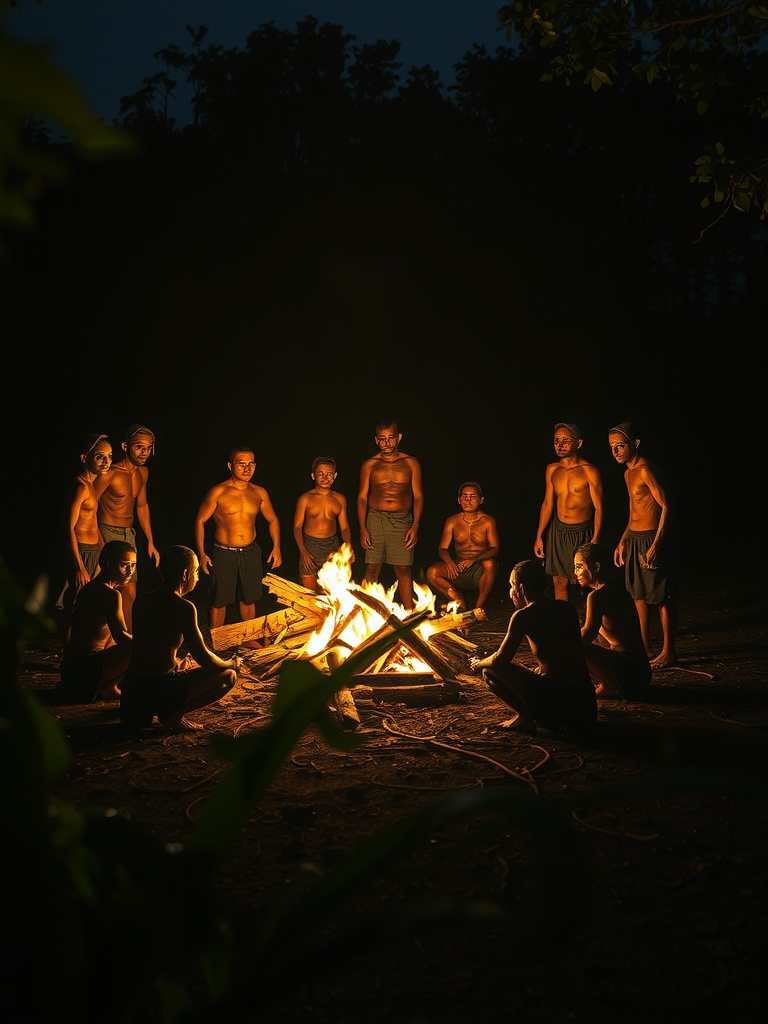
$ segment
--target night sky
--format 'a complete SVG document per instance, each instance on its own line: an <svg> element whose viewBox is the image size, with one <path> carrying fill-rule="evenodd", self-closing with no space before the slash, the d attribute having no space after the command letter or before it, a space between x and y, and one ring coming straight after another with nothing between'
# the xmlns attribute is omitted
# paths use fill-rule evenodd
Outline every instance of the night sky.
<svg viewBox="0 0 768 1024"><path fill-rule="evenodd" d="M309 466L317 453L335 456L357 546L355 503L360 463L374 452L374 425L383 415L396 415L403 431L402 450L422 460L426 506L416 558L416 575L435 558L442 522L457 509L456 490L463 479L479 479L487 494L484 508L500 522L502 573L531 552L556 421L580 423L586 439L582 453L604 472L608 545L615 543L626 522L627 492L606 444L609 427L626 419L637 420L646 453L659 462L677 501L682 560L697 562L716 530L733 531L749 499L751 457L736 439L754 434L758 414L757 339L723 333L716 345L695 335L669 339L651 314L640 326L585 264L563 263L541 223L556 215L535 201L510 204L499 186L458 209L408 189L341 202L319 194L288 210L276 209L271 196L256 194L246 199L265 225L264 238L242 233L241 197L221 196L219 206L185 208L185 197L152 239L92 230L87 244L63 231L43 271L32 253L23 305L12 302L16 358L4 405L7 470L19 493L4 502L0 551L26 586L43 570L59 573L62 497L79 468L78 453L90 433L107 432L117 453L127 425L142 421L157 434L157 451L150 461L149 498L157 547L193 542L193 516L207 488L227 477L227 455L234 444L250 444L256 452L255 482L267 487L282 523L284 576L297 579L291 520L297 496L311 485ZM210 26L208 41L236 47L264 20L290 29L308 13L357 35L359 43L398 37L404 65L429 63L445 74L476 42L497 45L495 5L421 0L351 3L121 2L47 2L8 14L8 30L32 41L50 40L53 52L106 120L115 115L120 96L134 92L159 67L150 54L171 43L186 46L185 24ZM68 285L56 282L66 265ZM260 520L259 540L269 539Z"/></svg>

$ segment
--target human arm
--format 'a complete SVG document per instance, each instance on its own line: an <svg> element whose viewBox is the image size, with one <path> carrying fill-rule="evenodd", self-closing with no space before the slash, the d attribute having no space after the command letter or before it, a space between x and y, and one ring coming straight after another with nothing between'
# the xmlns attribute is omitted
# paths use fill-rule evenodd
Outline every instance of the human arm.
<svg viewBox="0 0 768 1024"><path fill-rule="evenodd" d="M371 540L366 523L368 507L368 497L370 488L371 460L369 459L364 462L361 468L359 489L357 500L357 511L359 526L361 547L369 549L373 546Z"/></svg>
<svg viewBox="0 0 768 1024"><path fill-rule="evenodd" d="M147 552L156 567L159 563L160 555L154 544L147 493L147 485L148 471L142 467L139 471L142 475L142 484L136 499L135 512L136 517L147 541Z"/></svg>
<svg viewBox="0 0 768 1024"><path fill-rule="evenodd" d="M304 533L303 529L307 505L307 499L306 495L301 495L297 502L294 514L293 529L294 538L299 552L299 559L301 568L309 574L313 574L315 569L313 556L305 548L303 537Z"/></svg>
<svg viewBox="0 0 768 1024"><path fill-rule="evenodd" d="M481 671L487 668L492 668L496 665L507 665L512 662L525 636L523 608L514 612L510 619L505 636L496 651L485 657L481 658L474 657L470 659L470 666L475 671Z"/></svg>
<svg viewBox="0 0 768 1024"><path fill-rule="evenodd" d="M424 502L421 466L417 459L411 457L412 468L411 485L413 502L412 509L413 521L405 535L405 546L407 550L412 548L417 544L420 521L423 514Z"/></svg>
<svg viewBox="0 0 768 1024"><path fill-rule="evenodd" d="M195 542L201 571L208 575L212 561L205 551L205 524L214 512L217 506L217 488L212 488L206 494L198 509L195 519L194 528Z"/></svg>
<svg viewBox="0 0 768 1024"><path fill-rule="evenodd" d="M450 580L455 580L459 574L459 568L452 554L451 546L453 543L453 527L455 516L446 518L443 528L438 548L438 556L444 563L446 567L446 574Z"/></svg>
<svg viewBox="0 0 768 1024"><path fill-rule="evenodd" d="M589 465L586 469L587 480L589 488L590 498L594 509L593 516L593 531L591 541L593 543L599 543L602 528L603 516L603 492L601 475L599 471L596 467Z"/></svg>
<svg viewBox="0 0 768 1024"><path fill-rule="evenodd" d="M538 525L534 545L534 554L536 558L541 559L545 557L543 538L544 532L553 515L554 505L554 495L553 474L557 464L550 464L545 471L545 486L544 497L540 509Z"/></svg>
<svg viewBox="0 0 768 1024"><path fill-rule="evenodd" d="M78 481L72 503L69 512L69 544L75 567L75 594L91 579L82 560L76 529L79 522L83 504L89 496L89 489L82 481ZM101 547L101 536L99 532L100 545Z"/></svg>
<svg viewBox="0 0 768 1024"><path fill-rule="evenodd" d="M128 631L124 616L121 592L116 588L104 588L108 591L105 611L105 615L111 638L113 644L119 647L129 647L132 643L132 635Z"/></svg>
<svg viewBox="0 0 768 1024"><path fill-rule="evenodd" d="M355 560L355 556L351 538L351 530L348 518L346 498L339 493L337 496L340 504L340 509L337 521L338 525L339 534L343 543L346 543L350 549L350 561L352 564Z"/></svg>
<svg viewBox="0 0 768 1024"><path fill-rule="evenodd" d="M262 500L260 511L267 523L270 536L272 543L272 549L267 559L268 564L274 569L278 568L282 563L280 528L279 521L267 492L262 487L261 492Z"/></svg>
<svg viewBox="0 0 768 1024"><path fill-rule="evenodd" d="M581 628L581 634L584 645L587 646L596 640L599 634L602 623L602 613L598 606L599 604L595 590L590 590L587 595L585 605L585 618L583 626Z"/></svg>
<svg viewBox="0 0 768 1024"><path fill-rule="evenodd" d="M659 471L649 463L643 468L641 478L647 486L654 500L660 508L660 514L654 538L645 555L646 568L651 569L657 568L660 553L665 534L669 512L669 504L663 480Z"/></svg>
<svg viewBox="0 0 768 1024"><path fill-rule="evenodd" d="M184 605L182 612L182 630L189 654L197 664L204 668L227 669L238 670L243 660L235 655L227 659L223 659L214 651L208 647L200 630L196 606L188 598L181 598Z"/></svg>

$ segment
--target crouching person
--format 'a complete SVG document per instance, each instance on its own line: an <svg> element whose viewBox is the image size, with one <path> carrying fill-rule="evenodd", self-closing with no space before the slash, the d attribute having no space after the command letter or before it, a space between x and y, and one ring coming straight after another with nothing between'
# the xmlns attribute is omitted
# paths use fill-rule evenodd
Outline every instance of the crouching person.
<svg viewBox="0 0 768 1024"><path fill-rule="evenodd" d="M235 685L241 661L239 657L223 659L207 646L199 627L196 607L186 596L195 588L199 577L199 564L197 554L189 547L179 545L166 548L158 565L163 584L158 590L140 595L136 600L133 612L133 644L130 665L123 681L121 696L121 719L132 730L151 727L155 716L166 726L176 731L201 730L203 725L187 720L186 713L212 704L224 697ZM178 650L185 642L189 653L182 659L178 657Z"/></svg>

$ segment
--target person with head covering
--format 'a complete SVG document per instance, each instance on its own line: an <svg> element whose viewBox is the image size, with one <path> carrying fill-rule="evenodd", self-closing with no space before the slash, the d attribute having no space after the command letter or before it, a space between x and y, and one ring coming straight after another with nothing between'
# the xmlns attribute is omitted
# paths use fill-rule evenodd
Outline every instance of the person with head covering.
<svg viewBox="0 0 768 1024"><path fill-rule="evenodd" d="M458 490L459 512L448 517L445 521L438 548L439 560L427 568L426 575L430 587L457 605L459 610L466 609L466 592L477 590L475 608L483 610L498 573L499 537L496 519L481 508L484 501L483 491L478 481L470 480L462 483Z"/></svg>
<svg viewBox="0 0 768 1024"><path fill-rule="evenodd" d="M312 461L311 476L315 486L300 495L295 508L293 533L299 552L299 563L298 570L300 582L306 589L317 591L317 572L333 553L337 552L344 543L348 547L350 564L355 558L351 543L351 531L348 519L346 497L342 494L332 489L337 475L336 461L331 457L318 456Z"/></svg>
<svg viewBox="0 0 768 1024"><path fill-rule="evenodd" d="M63 586L57 599L55 607L59 617L60 633L64 654L69 640L71 617L75 599L81 588L98 573L98 559L103 543L97 521L98 500L94 488L94 481L108 472L112 461L112 447L107 434L92 434L86 441L79 455L81 468L75 479L73 492L68 507L68 547L71 563Z"/></svg>
<svg viewBox="0 0 768 1024"><path fill-rule="evenodd" d="M569 597L569 585L573 580L573 556L579 544L599 541L602 526L603 512L602 482L600 471L579 453L583 443L583 436L577 424L570 422L558 422L554 428L554 447L557 460L548 464L545 471L545 495L540 509L538 526L534 544L534 554L544 565L548 574L552 577L555 598L568 601Z"/></svg>
<svg viewBox="0 0 768 1024"><path fill-rule="evenodd" d="M639 618L644 644L652 669L670 667L677 663L675 640L677 617L677 587L674 575L668 535L670 506L665 485L660 468L639 453L640 443L634 423L625 421L611 428L608 434L608 441L613 458L624 468L624 478L629 497L629 516L627 525L614 552L614 564L619 567L623 566L625 586L634 600ZM662 632L662 650L654 657L651 641L650 608L658 608Z"/></svg>
<svg viewBox="0 0 768 1024"><path fill-rule="evenodd" d="M147 493L147 484L149 473L146 463L155 450L155 434L143 424L132 424L127 430L121 446L124 454L120 460L112 463L110 470L95 482L94 489L99 501L98 514L99 529L104 541L123 540L136 547L135 519L137 520L146 539L148 555L156 567L159 562L159 553L154 543ZM138 574L136 570L122 588L124 615L130 632L132 627L132 608L136 597Z"/></svg>

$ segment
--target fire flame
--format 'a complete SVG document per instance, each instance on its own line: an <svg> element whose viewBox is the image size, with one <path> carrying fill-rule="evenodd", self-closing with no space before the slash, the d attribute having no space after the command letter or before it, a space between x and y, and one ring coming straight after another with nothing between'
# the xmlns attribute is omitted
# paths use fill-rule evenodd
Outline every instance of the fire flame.
<svg viewBox="0 0 768 1024"><path fill-rule="evenodd" d="M317 573L318 590L327 597L330 607L322 624L308 639L305 650L307 656L314 657L332 647L340 660L345 660L359 645L373 636L379 629L387 624L387 620L374 609L355 599L351 572L352 552L350 545L344 543L338 551L333 553ZM358 589L375 597L386 609L387 613L401 620L422 611L434 612L435 595L429 588L414 581L414 610L406 610L395 600L397 581L387 590L378 582L361 584ZM401 645L396 657L390 660L388 670L402 672L431 672L430 667ZM425 638L433 631L428 622L422 622L414 631Z"/></svg>

